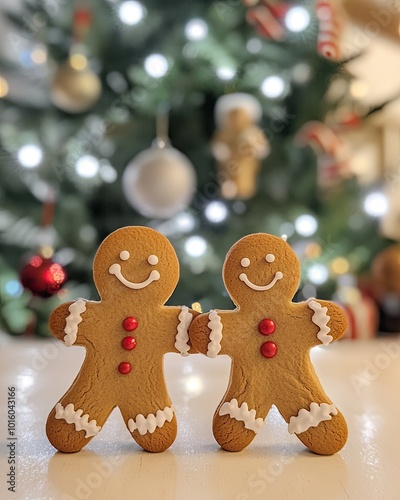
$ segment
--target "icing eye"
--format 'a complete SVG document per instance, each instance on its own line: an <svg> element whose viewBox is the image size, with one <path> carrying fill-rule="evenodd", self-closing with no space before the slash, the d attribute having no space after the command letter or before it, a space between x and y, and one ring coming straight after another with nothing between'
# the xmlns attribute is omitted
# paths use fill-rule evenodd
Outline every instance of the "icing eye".
<svg viewBox="0 0 400 500"><path fill-rule="evenodd" d="M243 258L241 261L241 266L245 268L250 266L250 260L247 258Z"/></svg>
<svg viewBox="0 0 400 500"><path fill-rule="evenodd" d="M150 265L154 265L158 264L159 260L157 256L155 255L150 255L148 258L148 262Z"/></svg>
<svg viewBox="0 0 400 500"><path fill-rule="evenodd" d="M130 253L127 251L125 250L120 253L120 259L124 261L128 260L130 257Z"/></svg>
<svg viewBox="0 0 400 500"><path fill-rule="evenodd" d="M275 261L275 256L272 254L267 254L265 258L268 263L271 263Z"/></svg>

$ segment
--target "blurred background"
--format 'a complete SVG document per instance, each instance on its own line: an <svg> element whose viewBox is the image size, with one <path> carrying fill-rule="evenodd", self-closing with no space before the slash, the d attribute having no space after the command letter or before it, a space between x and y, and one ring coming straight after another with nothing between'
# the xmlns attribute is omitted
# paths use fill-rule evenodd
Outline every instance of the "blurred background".
<svg viewBox="0 0 400 500"><path fill-rule="evenodd" d="M382 0L184 0L104 0L80 1L58 0L0 0L0 325L9 334L48 336L48 313L61 302L81 297L96 299L91 268L93 256L104 236L124 225L148 225L167 235L176 249L181 263L181 281L170 303L190 305L199 301L203 309L232 307L220 274L226 252L237 239L254 231L286 236L302 262L302 280L295 301L314 297L335 299L345 307L351 322L347 337L364 338L400 330L400 156L400 5Z"/></svg>

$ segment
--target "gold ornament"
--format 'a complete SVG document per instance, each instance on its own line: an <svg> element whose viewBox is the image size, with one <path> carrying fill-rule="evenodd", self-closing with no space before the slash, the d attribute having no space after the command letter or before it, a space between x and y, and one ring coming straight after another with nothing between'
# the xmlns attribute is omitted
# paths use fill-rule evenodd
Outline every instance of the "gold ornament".
<svg viewBox="0 0 400 500"><path fill-rule="evenodd" d="M69 113L82 113L88 110L94 105L101 95L101 83L99 77L88 67L87 62L84 65L85 56L78 54L73 54L68 61L59 66L54 76L51 91L51 99L54 105L60 109Z"/></svg>
<svg viewBox="0 0 400 500"><path fill-rule="evenodd" d="M270 150L269 141L257 123L261 118L262 110L258 101L252 95L238 93L224 96L219 99L216 106L216 120L218 128L212 140L212 152L218 163L218 176L222 197L229 199L248 199L255 195L256 189L256 181L260 166L260 161L268 155Z"/></svg>

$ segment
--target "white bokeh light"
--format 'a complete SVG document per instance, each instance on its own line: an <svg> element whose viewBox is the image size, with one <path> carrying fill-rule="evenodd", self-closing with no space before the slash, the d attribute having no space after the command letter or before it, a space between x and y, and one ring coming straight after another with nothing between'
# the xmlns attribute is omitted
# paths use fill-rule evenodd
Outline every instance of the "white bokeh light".
<svg viewBox="0 0 400 500"><path fill-rule="evenodd" d="M18 152L18 160L23 167L28 168L34 168L38 166L41 162L43 157L43 153L40 147L33 145L24 145Z"/></svg>
<svg viewBox="0 0 400 500"><path fill-rule="evenodd" d="M312 285L310 284L306 284L303 288L301 292L305 300L315 297L316 297L317 293L316 288Z"/></svg>
<svg viewBox="0 0 400 500"><path fill-rule="evenodd" d="M270 76L264 80L261 86L261 90L264 95L269 98L277 98L281 96L284 92L285 88L285 82L281 77L277 76Z"/></svg>
<svg viewBox="0 0 400 500"><path fill-rule="evenodd" d="M312 70L311 66L307 63L303 62L300 62L293 67L292 78L295 83L302 85L306 84L310 79L312 75Z"/></svg>
<svg viewBox="0 0 400 500"><path fill-rule="evenodd" d="M368 194L364 201L364 209L367 214L373 217L381 217L386 214L389 207L388 205L388 201L386 197L383 193L378 192L375 192Z"/></svg>
<svg viewBox="0 0 400 500"><path fill-rule="evenodd" d="M328 279L329 277L329 273L327 268L325 265L316 263L309 268L307 272L307 276L310 282L316 285L321 285L325 283Z"/></svg>
<svg viewBox="0 0 400 500"><path fill-rule="evenodd" d="M175 224L178 230L183 233L187 233L193 230L194 229L196 224L194 216L192 214L185 212L178 214L175 219Z"/></svg>
<svg viewBox="0 0 400 500"><path fill-rule="evenodd" d="M230 80L234 78L236 74L236 70L232 68L228 67L219 67L221 68L217 68L216 73L219 79L220 78L222 80Z"/></svg>
<svg viewBox="0 0 400 500"><path fill-rule="evenodd" d="M144 66L145 70L148 74L154 78L160 78L164 76L168 72L169 66L167 59L163 55L159 54L152 54L145 59Z"/></svg>
<svg viewBox="0 0 400 500"><path fill-rule="evenodd" d="M309 26L310 22L310 15L308 11L304 7L300 6L296 6L290 9L289 9L285 17L285 24L288 29L293 32L300 32L305 30Z"/></svg>
<svg viewBox="0 0 400 500"><path fill-rule="evenodd" d="M311 215L306 214L298 217L295 221L295 228L298 234L302 236L307 237L311 236L317 231L318 227L318 223L315 217Z"/></svg>
<svg viewBox="0 0 400 500"><path fill-rule="evenodd" d="M223 202L219 201L211 201L205 209L205 217L211 222L217 224L221 223L226 219L228 215L228 211L227 207Z"/></svg>
<svg viewBox="0 0 400 500"><path fill-rule="evenodd" d="M185 244L185 250L188 255L192 257L199 257L205 254L205 253L207 249L207 243L205 239L203 237L199 236L193 236L189 238L188 239Z"/></svg>
<svg viewBox="0 0 400 500"><path fill-rule="evenodd" d="M136 25L142 20L145 15L145 9L139 2L131 0L133 1L126 1L121 4L119 8L118 13L120 19L124 24L131 25Z"/></svg>
<svg viewBox="0 0 400 500"><path fill-rule="evenodd" d="M80 177L87 178L92 178L96 176L99 172L100 167L98 159L90 155L83 155L76 163L75 168L76 172Z"/></svg>
<svg viewBox="0 0 400 500"><path fill-rule="evenodd" d="M279 233L282 235L286 235L288 238L294 235L295 229L293 224L286 222L281 225L279 229Z"/></svg>
<svg viewBox="0 0 400 500"><path fill-rule="evenodd" d="M250 39L249 39L246 45L247 50L249 53L256 54L260 52L262 48L262 43L260 39L256 38L252 38Z"/></svg>
<svg viewBox="0 0 400 500"><path fill-rule="evenodd" d="M185 34L188 39L192 41L198 41L202 40L206 38L208 34L208 26L204 20L200 19L193 19L186 24L185 30Z"/></svg>
<svg viewBox="0 0 400 500"><path fill-rule="evenodd" d="M105 182L107 183L111 183L115 182L118 176L118 174L114 167L110 166L112 165L105 164L103 165L102 165L99 171L101 179Z"/></svg>

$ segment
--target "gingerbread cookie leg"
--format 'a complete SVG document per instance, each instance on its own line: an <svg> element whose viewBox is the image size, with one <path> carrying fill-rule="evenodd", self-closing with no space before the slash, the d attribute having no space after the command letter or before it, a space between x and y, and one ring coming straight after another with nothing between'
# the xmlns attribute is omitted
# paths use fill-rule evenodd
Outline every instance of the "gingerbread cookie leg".
<svg viewBox="0 0 400 500"><path fill-rule="evenodd" d="M171 446L175 439L177 434L177 422L174 410L168 393L163 375L163 369L162 356L159 355L151 360L147 359L148 378L142 380L135 390L136 395L141 394L141 398L125 398L119 405L122 414L126 425L132 436L135 440L144 450L156 453L164 451Z"/></svg>
<svg viewBox="0 0 400 500"><path fill-rule="evenodd" d="M321 455L331 455L341 450L345 444L347 440L348 431L346 422L343 416L337 408L324 393L321 386L316 386L314 381L311 386L310 381L304 381L303 389L296 388L296 397L277 402L278 409L288 424L289 433L295 434L304 445L312 451ZM305 389L304 387L310 388L310 390Z"/></svg>
<svg viewBox="0 0 400 500"><path fill-rule="evenodd" d="M255 387L248 386L242 369L234 367L232 374L232 381L229 388L214 415L213 424L213 433L216 440L222 448L228 451L241 451L250 444L264 424L264 421L272 404L272 400L268 401L264 391L260 391Z"/></svg>
<svg viewBox="0 0 400 500"><path fill-rule="evenodd" d="M103 392L100 383L97 389L84 381L79 377L72 387L52 410L47 420L46 431L49 440L54 447L60 451L68 453L73 453L79 451L90 442L92 438L98 434L113 409L112 405L107 406L106 401L103 397Z"/></svg>
<svg viewBox="0 0 400 500"><path fill-rule="evenodd" d="M163 408L154 409L152 412L141 411L134 407L126 404L120 406L126 425L132 436L135 440L144 450L155 453L163 452L170 447L175 440L177 433L177 422L173 406L169 400L165 405L159 405Z"/></svg>

